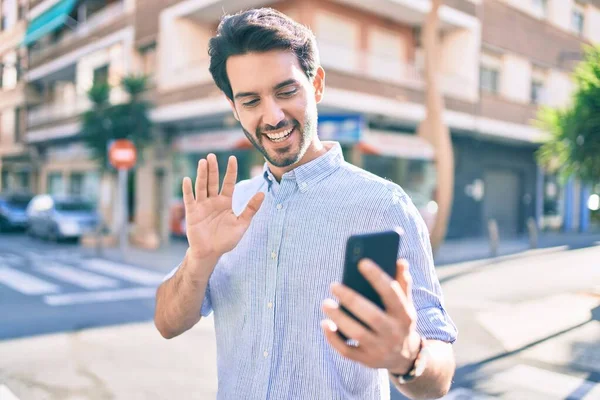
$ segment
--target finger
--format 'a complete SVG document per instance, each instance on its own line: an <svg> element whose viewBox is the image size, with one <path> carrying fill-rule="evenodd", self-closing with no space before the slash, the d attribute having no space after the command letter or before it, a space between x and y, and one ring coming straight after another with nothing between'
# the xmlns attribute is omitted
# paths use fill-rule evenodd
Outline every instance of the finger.
<svg viewBox="0 0 600 400"><path fill-rule="evenodd" d="M409 271L409 265L407 260L401 259L397 261L397 269L396 280L399 284L407 299L409 303L412 303L412 278Z"/></svg>
<svg viewBox="0 0 600 400"><path fill-rule="evenodd" d="M251 198L246 207L242 213L238 218L248 223L249 223L260 208L263 202L265 196L263 192L258 192Z"/></svg>
<svg viewBox="0 0 600 400"><path fill-rule="evenodd" d="M337 326L330 320L322 320L321 325L327 340L332 347L341 355L346 358L356 361L365 363L365 354L360 347L356 347L348 346L344 340L337 334Z"/></svg>
<svg viewBox="0 0 600 400"><path fill-rule="evenodd" d="M398 291L394 286L398 286L398 283L370 259L364 259L359 262L358 268L361 273L379 294L385 307L387 313L395 317L400 316L404 314L403 305L399 300Z"/></svg>
<svg viewBox="0 0 600 400"><path fill-rule="evenodd" d="M377 339L373 333L373 331L371 331L344 312L334 300L330 299L324 300L322 308L324 312L345 336L359 342L361 346L370 347L375 343Z"/></svg>
<svg viewBox="0 0 600 400"><path fill-rule="evenodd" d="M207 196L207 162L205 159L201 159L198 163L197 171L196 184L195 182L196 201L204 200Z"/></svg>
<svg viewBox="0 0 600 400"><path fill-rule="evenodd" d="M331 287L332 293L339 299L339 303L342 305L358 318L369 326L373 330L377 332L388 332L394 327L391 319L382 309L353 290L341 284L335 283Z"/></svg>
<svg viewBox="0 0 600 400"><path fill-rule="evenodd" d="M183 199L185 211L185 215L189 215L190 208L195 202L194 196L192 188L192 183L190 178L188 177L184 177L182 184Z"/></svg>
<svg viewBox="0 0 600 400"><path fill-rule="evenodd" d="M208 164L208 196L213 197L218 195L219 183L219 179L218 164L217 159L215 155L211 153L207 156Z"/></svg>
<svg viewBox="0 0 600 400"><path fill-rule="evenodd" d="M230 156L228 160L228 164L221 191L221 195L227 196L232 198L237 178L237 160L235 156Z"/></svg>

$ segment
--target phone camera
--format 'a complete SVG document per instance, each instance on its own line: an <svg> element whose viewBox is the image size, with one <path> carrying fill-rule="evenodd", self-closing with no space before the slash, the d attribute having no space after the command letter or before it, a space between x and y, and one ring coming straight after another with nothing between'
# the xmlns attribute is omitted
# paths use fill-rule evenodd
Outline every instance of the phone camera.
<svg viewBox="0 0 600 400"><path fill-rule="evenodd" d="M362 253L362 248L359 246L355 246L353 249L353 251L354 261L358 261L361 257Z"/></svg>

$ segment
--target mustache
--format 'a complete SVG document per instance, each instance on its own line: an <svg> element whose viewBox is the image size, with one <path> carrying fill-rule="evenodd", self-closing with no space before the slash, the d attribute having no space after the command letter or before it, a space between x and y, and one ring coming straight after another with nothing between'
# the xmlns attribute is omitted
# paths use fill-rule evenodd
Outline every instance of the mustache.
<svg viewBox="0 0 600 400"><path fill-rule="evenodd" d="M266 133L279 130L286 128L292 127L297 125L297 121L293 120L294 121L283 120L274 127L270 125L260 128L257 129L257 133L260 134Z"/></svg>

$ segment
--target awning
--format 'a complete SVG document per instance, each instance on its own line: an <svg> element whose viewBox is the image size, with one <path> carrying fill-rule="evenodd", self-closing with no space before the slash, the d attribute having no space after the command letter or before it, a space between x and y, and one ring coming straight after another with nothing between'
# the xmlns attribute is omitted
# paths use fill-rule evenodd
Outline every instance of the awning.
<svg viewBox="0 0 600 400"><path fill-rule="evenodd" d="M250 149L253 147L249 140L245 136L241 129L233 129L229 130L214 131L183 135L175 139L173 145L174 149L183 153L194 153L213 152Z"/></svg>
<svg viewBox="0 0 600 400"><path fill-rule="evenodd" d="M78 0L60 0L59 2L31 21L27 29L23 43L26 46L28 46L45 36L53 32L62 26L68 19L71 12L74 8Z"/></svg>
<svg viewBox="0 0 600 400"><path fill-rule="evenodd" d="M409 159L415 159L432 160L435 154L433 146L428 142L420 137L408 134L403 134L373 130L368 130L363 136L357 146L362 153L366 154L388 156Z"/></svg>

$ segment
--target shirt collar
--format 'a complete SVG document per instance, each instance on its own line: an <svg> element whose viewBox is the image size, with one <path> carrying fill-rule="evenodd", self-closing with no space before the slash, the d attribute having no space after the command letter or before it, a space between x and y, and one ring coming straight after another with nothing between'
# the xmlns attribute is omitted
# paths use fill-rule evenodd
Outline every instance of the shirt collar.
<svg viewBox="0 0 600 400"><path fill-rule="evenodd" d="M337 142L328 142L324 141L323 144L328 149L326 153L307 163L303 164L284 174L281 180L295 180L298 187L301 192L305 192L311 187L325 178L335 171L341 164L344 160L341 145ZM263 176L270 186L275 179L265 162L263 169Z"/></svg>

